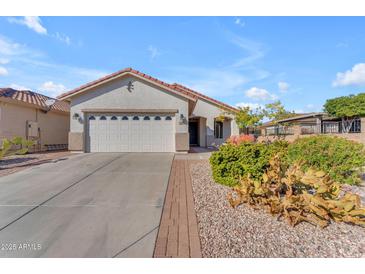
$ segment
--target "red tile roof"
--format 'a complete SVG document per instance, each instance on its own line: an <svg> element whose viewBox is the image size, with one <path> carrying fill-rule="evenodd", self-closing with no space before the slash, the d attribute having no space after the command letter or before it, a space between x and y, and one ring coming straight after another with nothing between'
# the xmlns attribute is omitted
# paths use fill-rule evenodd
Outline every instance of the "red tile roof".
<svg viewBox="0 0 365 274"><path fill-rule="evenodd" d="M91 87L100 83L108 80L118 76L125 73L129 73L134 74L161 85L166 87L167 89L171 89L171 88L170 84L169 84L151 76L143 73L137 70L135 70L131 68L126 68L124 69L116 72L105 76L96 80L83 85L68 92L64 93L56 98L61 99L61 100L86 88Z"/></svg>
<svg viewBox="0 0 365 274"><path fill-rule="evenodd" d="M233 111L237 111L237 109L233 107L214 99L200 93L192 90L184 86L177 84L169 84L151 76L134 69L130 68L127 68L105 76L101 78L94 81L88 83L70 91L62 94L56 98L62 100L86 88L88 88L108 80L118 76L125 73L130 73L144 78L148 80L152 81L178 93L197 99L197 98L201 98L207 100L220 106L226 109Z"/></svg>
<svg viewBox="0 0 365 274"><path fill-rule="evenodd" d="M46 109L47 109L47 107L45 103L47 99L53 99L53 98L34 92L27 90L17 90L10 88L0 88L0 97L2 97L13 100L17 102L26 103L31 105L37 108ZM69 112L70 108L69 103L63 101L57 100L56 101L51 107L51 110L54 110L64 112Z"/></svg>

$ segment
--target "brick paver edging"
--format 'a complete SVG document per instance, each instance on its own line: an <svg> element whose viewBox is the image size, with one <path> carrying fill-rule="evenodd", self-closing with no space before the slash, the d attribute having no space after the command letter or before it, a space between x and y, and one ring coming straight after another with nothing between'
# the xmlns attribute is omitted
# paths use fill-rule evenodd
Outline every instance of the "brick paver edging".
<svg viewBox="0 0 365 274"><path fill-rule="evenodd" d="M187 159L178 159L174 158L173 162L168 185L160 224L154 252L154 257L163 258L175 258L179 257L186 258L201 258L201 247L199 238L197 221L194 206L191 178L190 174L189 163Z"/></svg>

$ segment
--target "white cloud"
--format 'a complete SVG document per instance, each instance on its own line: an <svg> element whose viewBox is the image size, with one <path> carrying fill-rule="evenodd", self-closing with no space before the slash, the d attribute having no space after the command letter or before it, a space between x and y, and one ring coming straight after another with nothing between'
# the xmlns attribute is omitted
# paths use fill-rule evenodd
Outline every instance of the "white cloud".
<svg viewBox="0 0 365 274"><path fill-rule="evenodd" d="M287 92L290 86L287 82L280 81L279 83L278 81L278 87L280 92L284 93Z"/></svg>
<svg viewBox="0 0 365 274"><path fill-rule="evenodd" d="M53 35L52 36L54 37L61 42L62 42L68 45L71 45L71 41L70 37L62 33L57 32Z"/></svg>
<svg viewBox="0 0 365 274"><path fill-rule="evenodd" d="M257 88L258 87L253 87L245 91L245 95L250 98L256 100L276 100L278 97L276 95L272 94L265 89Z"/></svg>
<svg viewBox="0 0 365 274"><path fill-rule="evenodd" d="M249 82L262 80L268 77L270 73L264 69L258 68L254 64L258 59L263 58L265 54L265 50L263 45L252 40L238 36L226 30L225 35L227 36L228 42L234 44L238 49L239 58L233 60L228 64L223 66L201 67L182 66L174 67L168 67L167 77L163 78L168 82L172 82L176 81L176 75L179 75L179 82L191 88L201 92L209 96L215 97L219 99L226 97L232 98L238 96L242 93L243 86Z"/></svg>
<svg viewBox="0 0 365 274"><path fill-rule="evenodd" d="M48 82L44 82L39 88L42 92L46 92L47 94L48 95L52 97L56 97L67 90L65 86L61 84L57 84L52 81L46 81Z"/></svg>
<svg viewBox="0 0 365 274"><path fill-rule="evenodd" d="M240 58L231 66L238 68L239 67L245 66L254 62L264 57L266 51L261 43L256 42L246 38L235 35L231 35L231 42L236 45L247 53L248 54L244 57Z"/></svg>
<svg viewBox="0 0 365 274"><path fill-rule="evenodd" d="M56 67L64 69L69 71L70 73L81 76L82 77L87 81L94 80L100 78L109 74L108 72L95 69L84 68L78 67L73 67L61 65L56 65Z"/></svg>
<svg viewBox="0 0 365 274"><path fill-rule="evenodd" d="M9 60L4 58L0 58L0 64L3 65L8 64L10 61Z"/></svg>
<svg viewBox="0 0 365 274"><path fill-rule="evenodd" d="M153 45L149 45L148 49L147 49L150 55L150 58L153 60L154 59L161 54L159 50L154 46Z"/></svg>
<svg viewBox="0 0 365 274"><path fill-rule="evenodd" d="M298 114L302 114L307 112L302 109L296 109L295 108L294 113Z"/></svg>
<svg viewBox="0 0 365 274"><path fill-rule="evenodd" d="M348 48L349 46L349 44L345 42L340 42L336 44L336 48Z"/></svg>
<svg viewBox="0 0 365 274"><path fill-rule="evenodd" d="M41 19L37 16L26 16L22 18L9 17L7 22L14 23L26 26L30 29L40 34L44 35L48 35L48 31L47 30L42 24ZM49 36L58 40L59 41L68 45L71 45L71 38L68 36L64 34L59 32L55 32L54 34L49 34Z"/></svg>
<svg viewBox="0 0 365 274"><path fill-rule="evenodd" d="M14 83L10 85L10 89L11 88L18 90L31 90L31 89L22 85L14 84Z"/></svg>
<svg viewBox="0 0 365 274"><path fill-rule="evenodd" d="M28 59L33 58L37 58L42 57L45 55L44 54L36 50L32 49L30 49L25 45L17 43L8 38L1 35L0 36L0 58L4 64L11 62L15 58L19 59L20 58Z"/></svg>
<svg viewBox="0 0 365 274"><path fill-rule="evenodd" d="M168 72L170 76L165 78L164 79L168 82L172 82L172 83L176 81L193 89L201 92L209 96L216 97L227 97L238 94L240 89L242 89L242 85L248 82L247 76L235 70L220 68L190 67L169 67ZM177 80L176 75L180 75Z"/></svg>
<svg viewBox="0 0 365 274"><path fill-rule="evenodd" d="M245 26L245 22L239 18L236 18L234 22L235 24L241 27L244 27Z"/></svg>
<svg viewBox="0 0 365 274"><path fill-rule="evenodd" d="M345 72L341 72L337 73L336 78L332 83L334 87L343 86L356 85L360 85L365 84L365 63L361 63L354 65L352 69Z"/></svg>
<svg viewBox="0 0 365 274"><path fill-rule="evenodd" d="M248 107L252 110L255 110L260 108L264 108L264 105L262 104L255 103L251 103L239 102L241 103L237 103L236 106L239 107Z"/></svg>
<svg viewBox="0 0 365 274"><path fill-rule="evenodd" d="M25 45L20 44L6 37L0 35L0 60L5 60L12 63L12 69L6 79L11 83L25 84L29 87L35 90L39 89L40 83L45 83L45 80L50 79L57 84L62 83L63 86L70 87L76 87L88 82L99 78L109 73L108 71L96 69L73 66L65 64L53 62L46 53L43 52ZM56 92L48 95L53 96L58 95L57 90ZM58 88L62 91L62 86Z"/></svg>
<svg viewBox="0 0 365 274"><path fill-rule="evenodd" d="M8 20L10 23L14 23L22 25L24 25L30 29L38 33L39 34L45 35L47 34L47 30L41 23L41 19L37 16L24 16L24 17L19 19L17 18L12 17L8 18Z"/></svg>
<svg viewBox="0 0 365 274"><path fill-rule="evenodd" d="M20 44L12 42L4 37L0 36L0 55L3 55L10 56L18 54L21 50L22 48Z"/></svg>
<svg viewBox="0 0 365 274"><path fill-rule="evenodd" d="M305 105L305 108L306 112L319 112L323 111L322 106L314 104L309 104Z"/></svg>
<svg viewBox="0 0 365 274"><path fill-rule="evenodd" d="M0 66L0 76L4 76L8 75L8 70L4 67Z"/></svg>

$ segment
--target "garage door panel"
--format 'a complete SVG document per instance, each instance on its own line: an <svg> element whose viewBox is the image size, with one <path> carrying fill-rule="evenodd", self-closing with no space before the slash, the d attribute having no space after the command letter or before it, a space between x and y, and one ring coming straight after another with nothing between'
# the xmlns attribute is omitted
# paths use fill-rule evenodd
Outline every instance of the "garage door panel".
<svg viewBox="0 0 365 274"><path fill-rule="evenodd" d="M109 143L108 152L118 151L120 150L119 145L121 141L120 140L121 135L120 126L120 122L119 122L117 117L116 116L112 116L110 120L108 120L109 128L109 133L110 131L109 138Z"/></svg>
<svg viewBox="0 0 365 274"><path fill-rule="evenodd" d="M96 116L96 128L95 126L96 131L89 137L94 138L95 138L96 143L95 141L96 150L102 152L107 152L108 137L106 131L107 133L107 120L105 115L100 115L102 116Z"/></svg>
<svg viewBox="0 0 365 274"><path fill-rule="evenodd" d="M145 152L152 152L152 147L151 132L151 128L152 128L150 120L143 120L142 123L142 134L141 138L142 146L142 151Z"/></svg>
<svg viewBox="0 0 365 274"><path fill-rule="evenodd" d="M119 123L120 125L120 142L119 144L120 152L128 152L129 144L130 140L129 142L130 136L129 138L130 124L130 117L126 116L127 115L122 115Z"/></svg>
<svg viewBox="0 0 365 274"><path fill-rule="evenodd" d="M141 124L140 120L133 120L131 121L130 136L130 150L128 151L135 152L141 152L141 135L142 133L141 128ZM134 119L136 118L134 117L133 117Z"/></svg>
<svg viewBox="0 0 365 274"><path fill-rule="evenodd" d="M93 114L89 117L87 129L88 131L88 147L90 152L175 152L174 134L175 126L174 127L175 119L173 116L167 116L162 115L114 114L110 113L101 115Z"/></svg>
<svg viewBox="0 0 365 274"><path fill-rule="evenodd" d="M96 129L97 125L96 118L95 116L90 116L89 119L89 134L92 134L98 131ZM97 149L97 136L92 136L90 135L88 139L89 149L91 151L96 151Z"/></svg>

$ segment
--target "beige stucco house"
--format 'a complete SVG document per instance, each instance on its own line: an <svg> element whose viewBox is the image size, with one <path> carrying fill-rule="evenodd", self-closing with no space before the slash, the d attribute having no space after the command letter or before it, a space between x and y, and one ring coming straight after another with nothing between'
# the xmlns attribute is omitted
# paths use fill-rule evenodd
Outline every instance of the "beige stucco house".
<svg viewBox="0 0 365 274"><path fill-rule="evenodd" d="M26 90L17 90L9 88L0 88L0 141L4 138L11 138L19 136L29 140L34 140L36 145L30 150L36 151L40 151L64 148L67 148L69 127L70 120L69 115L69 103L56 100L41 94Z"/></svg>
<svg viewBox="0 0 365 274"><path fill-rule="evenodd" d="M169 84L133 69L127 68L87 84L61 95L58 99L70 102L70 118L69 149L88 152L167 152L188 151L191 146L198 146L207 147L221 145L230 135L236 135L240 132L234 120L233 114L237 109L178 84Z"/></svg>

